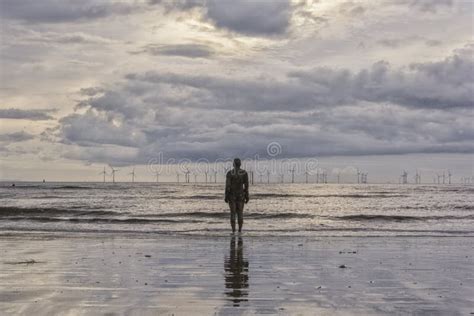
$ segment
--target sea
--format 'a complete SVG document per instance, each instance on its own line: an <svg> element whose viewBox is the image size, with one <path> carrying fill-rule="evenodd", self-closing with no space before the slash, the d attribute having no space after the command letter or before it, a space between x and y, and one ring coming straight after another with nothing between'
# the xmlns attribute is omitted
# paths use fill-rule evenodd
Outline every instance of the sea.
<svg viewBox="0 0 474 316"><path fill-rule="evenodd" d="M299 236L312 237L335 236L474 236L474 186L464 185L338 184L276 184L258 183L250 187L250 200L244 210L244 234L250 236ZM228 206L224 201L224 185L219 183L55 183L19 182L14 186L10 183L0 183L0 233L84 233L189 235L194 236L222 236L230 234L229 211Z"/></svg>

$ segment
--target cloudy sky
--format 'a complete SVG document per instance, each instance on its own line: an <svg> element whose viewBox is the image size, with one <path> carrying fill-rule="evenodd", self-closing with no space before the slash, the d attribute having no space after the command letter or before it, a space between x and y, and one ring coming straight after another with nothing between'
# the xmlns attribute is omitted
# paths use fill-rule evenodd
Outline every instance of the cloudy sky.
<svg viewBox="0 0 474 316"><path fill-rule="evenodd" d="M141 0L119 1L91 0L0 0L1 35L0 40L0 179L5 180L49 179L54 180L94 180L104 164L128 169L139 165L142 180L151 180L153 175L146 173L146 164L163 152L165 159L213 160L236 156L268 158L267 147L271 142L282 146L276 158L318 158L322 167L330 170L359 167L372 173L372 179L396 181L401 169L424 170L429 175L449 169L458 177L473 173L474 143L473 1L448 0L395 0L373 1L301 0Z"/></svg>

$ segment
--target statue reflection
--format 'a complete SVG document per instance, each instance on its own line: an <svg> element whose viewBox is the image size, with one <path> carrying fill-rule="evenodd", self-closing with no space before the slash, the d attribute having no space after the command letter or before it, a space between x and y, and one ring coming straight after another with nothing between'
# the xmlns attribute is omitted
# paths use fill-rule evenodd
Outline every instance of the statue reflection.
<svg viewBox="0 0 474 316"><path fill-rule="evenodd" d="M228 296L229 300L233 302L233 306L239 307L241 302L247 301L248 291L249 286L248 281L249 263L244 256L243 249L243 241L242 237L238 236L237 248L236 245L236 236L231 237L229 256L226 256L224 264L225 272L225 284L226 290L225 294Z"/></svg>

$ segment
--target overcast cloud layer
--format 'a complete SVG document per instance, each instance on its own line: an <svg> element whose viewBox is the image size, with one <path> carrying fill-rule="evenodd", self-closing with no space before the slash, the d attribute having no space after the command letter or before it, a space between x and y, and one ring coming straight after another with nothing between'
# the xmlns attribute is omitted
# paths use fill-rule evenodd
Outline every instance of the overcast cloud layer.
<svg viewBox="0 0 474 316"><path fill-rule="evenodd" d="M168 157L195 160L237 156L248 158L258 155L268 158L267 145L277 141L283 148L278 158L418 154L455 154L471 156L474 152L474 77L473 4L469 1L443 0L321 1L181 0L80 1L66 0L5 0L0 2L1 35L0 68L0 151L5 169L18 170L20 163L34 165L36 160L73 166L94 163L128 166L146 163L161 152Z"/></svg>

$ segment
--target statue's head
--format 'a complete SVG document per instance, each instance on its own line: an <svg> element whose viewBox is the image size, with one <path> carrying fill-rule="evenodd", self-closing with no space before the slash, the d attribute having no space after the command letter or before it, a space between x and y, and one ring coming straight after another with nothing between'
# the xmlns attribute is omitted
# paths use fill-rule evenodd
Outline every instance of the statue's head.
<svg viewBox="0 0 474 316"><path fill-rule="evenodd" d="M236 168L240 168L241 164L241 160L239 158L235 158L233 162L234 167Z"/></svg>

